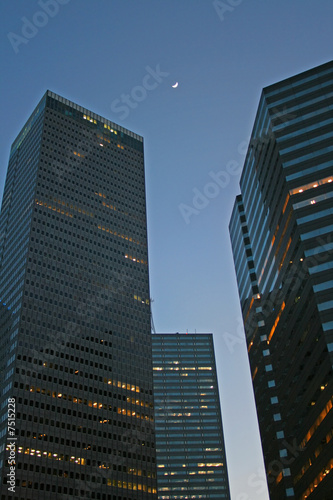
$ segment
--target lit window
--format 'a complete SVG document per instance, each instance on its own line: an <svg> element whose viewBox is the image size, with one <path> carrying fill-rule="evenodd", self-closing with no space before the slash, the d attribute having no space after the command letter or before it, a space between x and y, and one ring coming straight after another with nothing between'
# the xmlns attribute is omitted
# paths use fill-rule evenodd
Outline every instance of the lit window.
<svg viewBox="0 0 333 500"><path fill-rule="evenodd" d="M315 188L321 185L323 185L327 183L331 183L333 179L332 176L330 176L316 181L299 187L291 190L289 191L290 195L298 194L310 189Z"/></svg>

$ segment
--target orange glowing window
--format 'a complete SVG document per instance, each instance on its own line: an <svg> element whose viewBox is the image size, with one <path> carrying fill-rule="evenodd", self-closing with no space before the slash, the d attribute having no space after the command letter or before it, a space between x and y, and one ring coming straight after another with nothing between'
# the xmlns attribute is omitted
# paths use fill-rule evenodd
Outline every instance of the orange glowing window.
<svg viewBox="0 0 333 500"><path fill-rule="evenodd" d="M282 472L280 472L276 479L276 484L279 484L282 479L283 475Z"/></svg>
<svg viewBox="0 0 333 500"><path fill-rule="evenodd" d="M273 335L280 320L281 315L285 307L285 302L282 303L282 304L279 312L272 328L268 337L268 341L269 343Z"/></svg>
<svg viewBox="0 0 333 500"><path fill-rule="evenodd" d="M283 213L284 213L287 206L288 202L290 198L290 194L288 193L283 207L282 212Z"/></svg>
<svg viewBox="0 0 333 500"><path fill-rule="evenodd" d="M290 239L292 238L289 238L286 248L281 260L279 267L279 271L280 271L282 267L288 251L292 240Z"/></svg>
<svg viewBox="0 0 333 500"><path fill-rule="evenodd" d="M317 476L314 481L310 484L306 491L302 493L301 500L305 500L315 489L324 478L332 471L333 467L333 459L331 459L327 464L321 471Z"/></svg>
<svg viewBox="0 0 333 500"><path fill-rule="evenodd" d="M329 400L325 407L320 414L313 425L312 426L307 433L305 437L301 443L301 448L305 448L306 445L309 441L314 433L320 425L332 408L333 406L332 400L333 399Z"/></svg>
<svg viewBox="0 0 333 500"><path fill-rule="evenodd" d="M250 313L252 307L254 302L254 297L252 297L249 307L249 308L246 315L244 323L245 322L246 322Z"/></svg>
<svg viewBox="0 0 333 500"><path fill-rule="evenodd" d="M73 151L73 154L76 156L83 158L84 158L86 157L82 154L75 151Z"/></svg>
<svg viewBox="0 0 333 500"><path fill-rule="evenodd" d="M275 252L275 256L277 256L278 253L282 243L288 227L289 225L292 214L292 211L290 210L286 223L280 238L279 243L277 247Z"/></svg>
<svg viewBox="0 0 333 500"><path fill-rule="evenodd" d="M300 186L289 191L290 195L293 195L298 194L310 189L317 188L318 186L333 182L333 176L329 176L322 179L315 181L312 182L305 185Z"/></svg>

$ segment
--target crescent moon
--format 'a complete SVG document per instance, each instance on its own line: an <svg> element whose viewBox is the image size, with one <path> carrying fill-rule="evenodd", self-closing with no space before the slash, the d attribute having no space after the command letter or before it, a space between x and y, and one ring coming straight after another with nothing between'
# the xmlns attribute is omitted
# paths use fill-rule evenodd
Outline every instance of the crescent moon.
<svg viewBox="0 0 333 500"><path fill-rule="evenodd" d="M176 82L173 86L172 84L172 88L177 88L178 86L178 82Z"/></svg>

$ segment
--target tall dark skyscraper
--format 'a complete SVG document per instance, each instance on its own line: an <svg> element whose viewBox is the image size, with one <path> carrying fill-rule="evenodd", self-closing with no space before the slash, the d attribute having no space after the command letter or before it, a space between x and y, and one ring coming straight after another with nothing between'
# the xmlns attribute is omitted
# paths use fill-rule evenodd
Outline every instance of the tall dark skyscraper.
<svg viewBox="0 0 333 500"><path fill-rule="evenodd" d="M154 385L155 399L158 494L159 500L199 499L229 500L230 498L224 443L212 334L156 334L152 336L153 346Z"/></svg>
<svg viewBox="0 0 333 500"><path fill-rule="evenodd" d="M0 364L1 369L0 432L1 499L80 499L85 498L111 500L156 499L156 468L153 411L153 375L152 368L143 138L51 92L47 91L12 145L0 217L0 325L1 329ZM16 412L16 435L12 434L14 408ZM11 472L8 462L13 457L15 471ZM16 482L15 493L10 488L12 477Z"/></svg>
<svg viewBox="0 0 333 500"><path fill-rule="evenodd" d="M325 64L268 87L263 90L240 182L241 195L237 196L230 223L230 233L247 342L269 489L271 500L286 498L324 500L333 499L333 379L332 374L333 352L333 174L333 62Z"/></svg>

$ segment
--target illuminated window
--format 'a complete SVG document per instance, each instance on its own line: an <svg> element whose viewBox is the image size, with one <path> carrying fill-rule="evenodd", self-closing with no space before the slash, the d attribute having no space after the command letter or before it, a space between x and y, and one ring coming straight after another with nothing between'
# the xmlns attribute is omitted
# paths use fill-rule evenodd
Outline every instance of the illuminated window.
<svg viewBox="0 0 333 500"><path fill-rule="evenodd" d="M272 338L278 324L280 320L281 315L285 307L285 302L283 301L279 312L272 328L268 337L268 343L270 342Z"/></svg>
<svg viewBox="0 0 333 500"><path fill-rule="evenodd" d="M317 181L306 184L307 185L300 186L289 191L290 195L294 195L305 191L311 189L316 188L321 185L323 185L327 183L331 183L333 180L333 176L329 176L324 178Z"/></svg>
<svg viewBox="0 0 333 500"><path fill-rule="evenodd" d="M305 437L301 443L301 448L305 448L306 445L311 438L314 433L331 410L333 406L332 402L332 398L326 405L326 406L322 411L311 428L310 428Z"/></svg>
<svg viewBox="0 0 333 500"><path fill-rule="evenodd" d="M83 119L87 120L92 123L97 124L97 121L89 116L90 115L83 115Z"/></svg>
<svg viewBox="0 0 333 500"><path fill-rule="evenodd" d="M84 158L86 157L82 154L75 151L73 151L73 154L76 156L83 158Z"/></svg>
<svg viewBox="0 0 333 500"><path fill-rule="evenodd" d="M109 126L111 125L104 124L104 128L108 130L112 133L116 135L117 135L117 131L116 131Z"/></svg>

